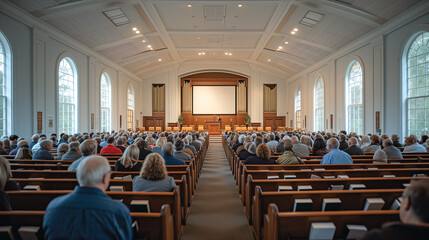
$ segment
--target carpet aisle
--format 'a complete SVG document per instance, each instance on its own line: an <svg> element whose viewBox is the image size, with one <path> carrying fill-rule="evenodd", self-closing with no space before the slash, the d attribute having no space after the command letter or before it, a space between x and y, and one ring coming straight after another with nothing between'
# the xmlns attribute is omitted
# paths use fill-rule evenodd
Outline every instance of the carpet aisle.
<svg viewBox="0 0 429 240"><path fill-rule="evenodd" d="M238 240L242 239L251 240L253 236L241 203L236 185L228 164L222 145L216 136L210 136L210 141L199 182L196 191L185 228L181 240L201 240L220 239L224 240L231 239Z"/></svg>

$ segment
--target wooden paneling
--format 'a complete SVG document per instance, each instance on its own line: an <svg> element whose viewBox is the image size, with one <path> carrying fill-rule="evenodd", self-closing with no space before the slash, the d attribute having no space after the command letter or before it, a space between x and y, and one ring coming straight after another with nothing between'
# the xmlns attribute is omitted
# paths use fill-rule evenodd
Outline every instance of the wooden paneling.
<svg viewBox="0 0 429 240"><path fill-rule="evenodd" d="M206 121L212 121L217 120L217 115L193 115L189 113L188 114L184 113L182 113L182 115L185 120L184 126L185 125L194 125L196 126L200 125L204 125L206 129L207 128ZM225 125L231 125L229 126L240 125L244 125L244 118L245 118L247 114L243 113L244 114L230 115L219 115L222 121L221 125L221 129L225 129Z"/></svg>
<svg viewBox="0 0 429 240"><path fill-rule="evenodd" d="M163 112L155 112L154 111L153 116L143 116L143 126L147 129L149 129L149 127L155 127L153 128L160 127L164 132L165 128L165 113Z"/></svg>
<svg viewBox="0 0 429 240"><path fill-rule="evenodd" d="M276 131L278 127L284 127L285 125L285 116L277 116L277 114L275 113L264 113L263 126L266 127L272 127L270 128L274 131Z"/></svg>

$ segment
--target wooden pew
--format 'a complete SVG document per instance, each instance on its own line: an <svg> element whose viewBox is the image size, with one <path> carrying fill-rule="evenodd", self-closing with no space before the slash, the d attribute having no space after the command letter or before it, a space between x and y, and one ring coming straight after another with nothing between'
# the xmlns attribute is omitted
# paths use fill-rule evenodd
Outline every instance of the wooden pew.
<svg viewBox="0 0 429 240"><path fill-rule="evenodd" d="M152 213L131 213L132 220L138 222L138 231L134 238L135 239L158 240L174 240L173 216L171 214L170 206L166 204L161 207L160 212ZM21 226L37 226L42 228L43 222L44 211L0 211L0 226L13 226L14 232ZM16 234L16 239L19 239Z"/></svg>
<svg viewBox="0 0 429 240"><path fill-rule="evenodd" d="M122 199L122 201L126 206L130 208L130 204L132 200L149 200L150 204L150 209L153 210L161 209L162 205L167 204L170 206L172 215L174 219L174 232L176 240L180 239L180 235L182 230L182 215L180 199L180 191L178 186L176 186L173 192L107 192L105 193L114 199ZM48 204L56 197L73 192L71 191L8 191L7 193L10 199L12 209L17 210L45 210ZM31 199L31 203L29 203L28 199Z"/></svg>
<svg viewBox="0 0 429 240"><path fill-rule="evenodd" d="M267 214L269 204L272 203L276 204L280 212L293 212L294 199L308 198L313 200L313 207L312 211L321 211L322 207L323 198L340 198L341 202L341 211L362 210L365 204L367 198L383 198L385 204L382 210L389 210L392 204L397 198L402 196L403 189L381 189L373 190L375 189L355 190L351 191L347 190L328 191L297 191L277 192L273 191L263 192L259 186L256 186L255 194L252 213L253 223L253 229L257 239L261 239L261 235L263 219L264 214Z"/></svg>
<svg viewBox="0 0 429 240"><path fill-rule="evenodd" d="M404 189L403 183L409 183L413 180L429 179L429 177L405 177L385 178L381 177L367 178L330 179L283 179L277 180L253 179L252 175L248 175L248 180L246 186L245 196L246 200L245 211L250 224L252 223L252 207L253 197L255 194L255 187L260 186L263 191L278 191L278 186L291 186L295 191L299 185L311 185L314 190L328 190L331 185L344 185L344 189L349 189L350 184L364 184L367 189Z"/></svg>
<svg viewBox="0 0 429 240"><path fill-rule="evenodd" d="M344 230L347 224L358 224L365 225L370 230L381 227L384 222L399 221L399 211L393 210L371 211L345 211L323 212L280 212L275 204L270 204L268 210L268 214L264 216L264 222L263 239L267 240L290 239L308 239L312 222L332 222L335 224L336 228L334 239L344 239Z"/></svg>

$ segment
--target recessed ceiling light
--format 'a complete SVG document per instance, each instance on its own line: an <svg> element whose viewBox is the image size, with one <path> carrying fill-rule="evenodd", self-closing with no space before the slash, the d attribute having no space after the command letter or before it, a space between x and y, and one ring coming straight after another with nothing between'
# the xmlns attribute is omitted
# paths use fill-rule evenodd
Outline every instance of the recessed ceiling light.
<svg viewBox="0 0 429 240"><path fill-rule="evenodd" d="M137 30L136 33L137 34L139 34L141 32Z"/></svg>
<svg viewBox="0 0 429 240"><path fill-rule="evenodd" d="M226 53L225 51L225 55L228 55L227 51Z"/></svg>
<svg viewBox="0 0 429 240"><path fill-rule="evenodd" d="M161 60L163 59L158 59L159 62L163 61Z"/></svg>
<svg viewBox="0 0 429 240"><path fill-rule="evenodd" d="M267 59L268 62L271 62L271 59Z"/></svg>
<svg viewBox="0 0 429 240"><path fill-rule="evenodd" d="M279 46L278 49L283 49L283 47L281 46Z"/></svg>
<svg viewBox="0 0 429 240"><path fill-rule="evenodd" d="M190 4L188 4L187 7L190 8L193 6Z"/></svg>
<svg viewBox="0 0 429 240"><path fill-rule="evenodd" d="M294 31L292 31L291 34L293 35L297 32Z"/></svg>
<svg viewBox="0 0 429 240"><path fill-rule="evenodd" d="M152 46L150 45L146 46L149 48L152 48Z"/></svg>
<svg viewBox="0 0 429 240"><path fill-rule="evenodd" d="M287 40L285 43L286 44L288 44Z"/></svg>
<svg viewBox="0 0 429 240"><path fill-rule="evenodd" d="M232 53L229 53L229 56L232 56Z"/></svg>
<svg viewBox="0 0 429 240"><path fill-rule="evenodd" d="M241 7L244 5L240 4L236 6Z"/></svg>
<svg viewBox="0 0 429 240"><path fill-rule="evenodd" d="M202 38L198 37L196 38L199 40Z"/></svg>
<svg viewBox="0 0 429 240"><path fill-rule="evenodd" d="M297 32L298 30L298 28L294 28L293 31Z"/></svg>
<svg viewBox="0 0 429 240"><path fill-rule="evenodd" d="M147 42L145 41L147 40L142 40L143 43Z"/></svg>
<svg viewBox="0 0 429 240"><path fill-rule="evenodd" d="M133 31L137 31L137 28L135 27L132 28Z"/></svg>

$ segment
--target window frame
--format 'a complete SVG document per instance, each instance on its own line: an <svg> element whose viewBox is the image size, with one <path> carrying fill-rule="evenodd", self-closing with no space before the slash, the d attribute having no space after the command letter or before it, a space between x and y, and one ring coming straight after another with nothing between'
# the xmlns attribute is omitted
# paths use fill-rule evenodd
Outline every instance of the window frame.
<svg viewBox="0 0 429 240"><path fill-rule="evenodd" d="M3 131L0 131L1 136L6 135L11 135L13 127L12 115L13 101L12 102L13 96L13 80L12 82L13 76L13 53L10 42L4 33L0 29L0 44L4 52L4 80L3 78L4 84L3 95L1 95L5 102L4 106Z"/></svg>
<svg viewBox="0 0 429 240"><path fill-rule="evenodd" d="M302 107L302 93L299 87L298 86L295 92L294 105L295 112L295 116L296 124L295 123L296 129L302 129L303 126L302 125L301 113ZM298 110L298 106L297 102L299 102L299 108ZM299 97L299 101L297 100Z"/></svg>
<svg viewBox="0 0 429 240"><path fill-rule="evenodd" d="M346 126L347 132L355 132L358 134L364 134L365 130L365 121L364 117L365 109L365 94L364 96L365 90L365 82L364 78L365 74L363 62L358 58L356 58L352 60L348 63L345 79L345 112ZM351 90L349 86L350 79L350 75L352 70L352 68L355 63L359 63L361 70L361 103L359 104L353 104L349 103L350 100ZM362 127L361 132L353 131L352 130L350 126L349 112L349 108L350 106L361 107L362 109Z"/></svg>
<svg viewBox="0 0 429 240"><path fill-rule="evenodd" d="M134 89L131 83L130 83L127 88L127 122L126 127L127 125L127 130L130 129L134 129L134 120L135 102L135 94ZM132 97L132 108L130 108L130 94Z"/></svg>
<svg viewBox="0 0 429 240"><path fill-rule="evenodd" d="M100 86L99 91L100 89L100 131L103 132L110 132L112 128L112 87L110 76L106 71L103 71L100 77ZM107 103L108 107L103 106L103 95L103 91L106 91L108 95L104 96L105 97L107 97ZM106 125L105 127L103 123L103 119L104 113L103 115L103 110L106 111L107 109L107 118ZM106 81L107 89L103 89L103 80L105 80Z"/></svg>
<svg viewBox="0 0 429 240"><path fill-rule="evenodd" d="M78 110L79 112L78 101L78 91L79 83L78 85L79 78L79 74L78 69L76 63L70 55L66 54L62 54L58 59L56 70L57 78L56 77L57 105L57 109L56 113L57 115L57 124L56 128L59 134L63 133L72 134L78 132L79 127ZM73 73L73 89L74 87L73 96L74 104L68 103L60 103L60 65L63 60L67 60ZM63 104L74 107L74 119L70 121L72 122L71 132L61 131L60 126L60 112L61 104Z"/></svg>
<svg viewBox="0 0 429 240"><path fill-rule="evenodd" d="M313 94L313 117L314 115L313 123L314 131L324 131L325 129L324 119L325 109L325 93L324 82L323 78L320 74L316 79L314 83ZM323 103L321 106L321 108L317 106L316 101L316 90L320 92L320 88L322 89L321 91ZM321 117L316 115L318 110L322 110ZM321 83L321 87L317 88L319 87L317 86L319 82ZM318 120L320 125L321 126L317 126ZM320 129L317 128L320 127Z"/></svg>

